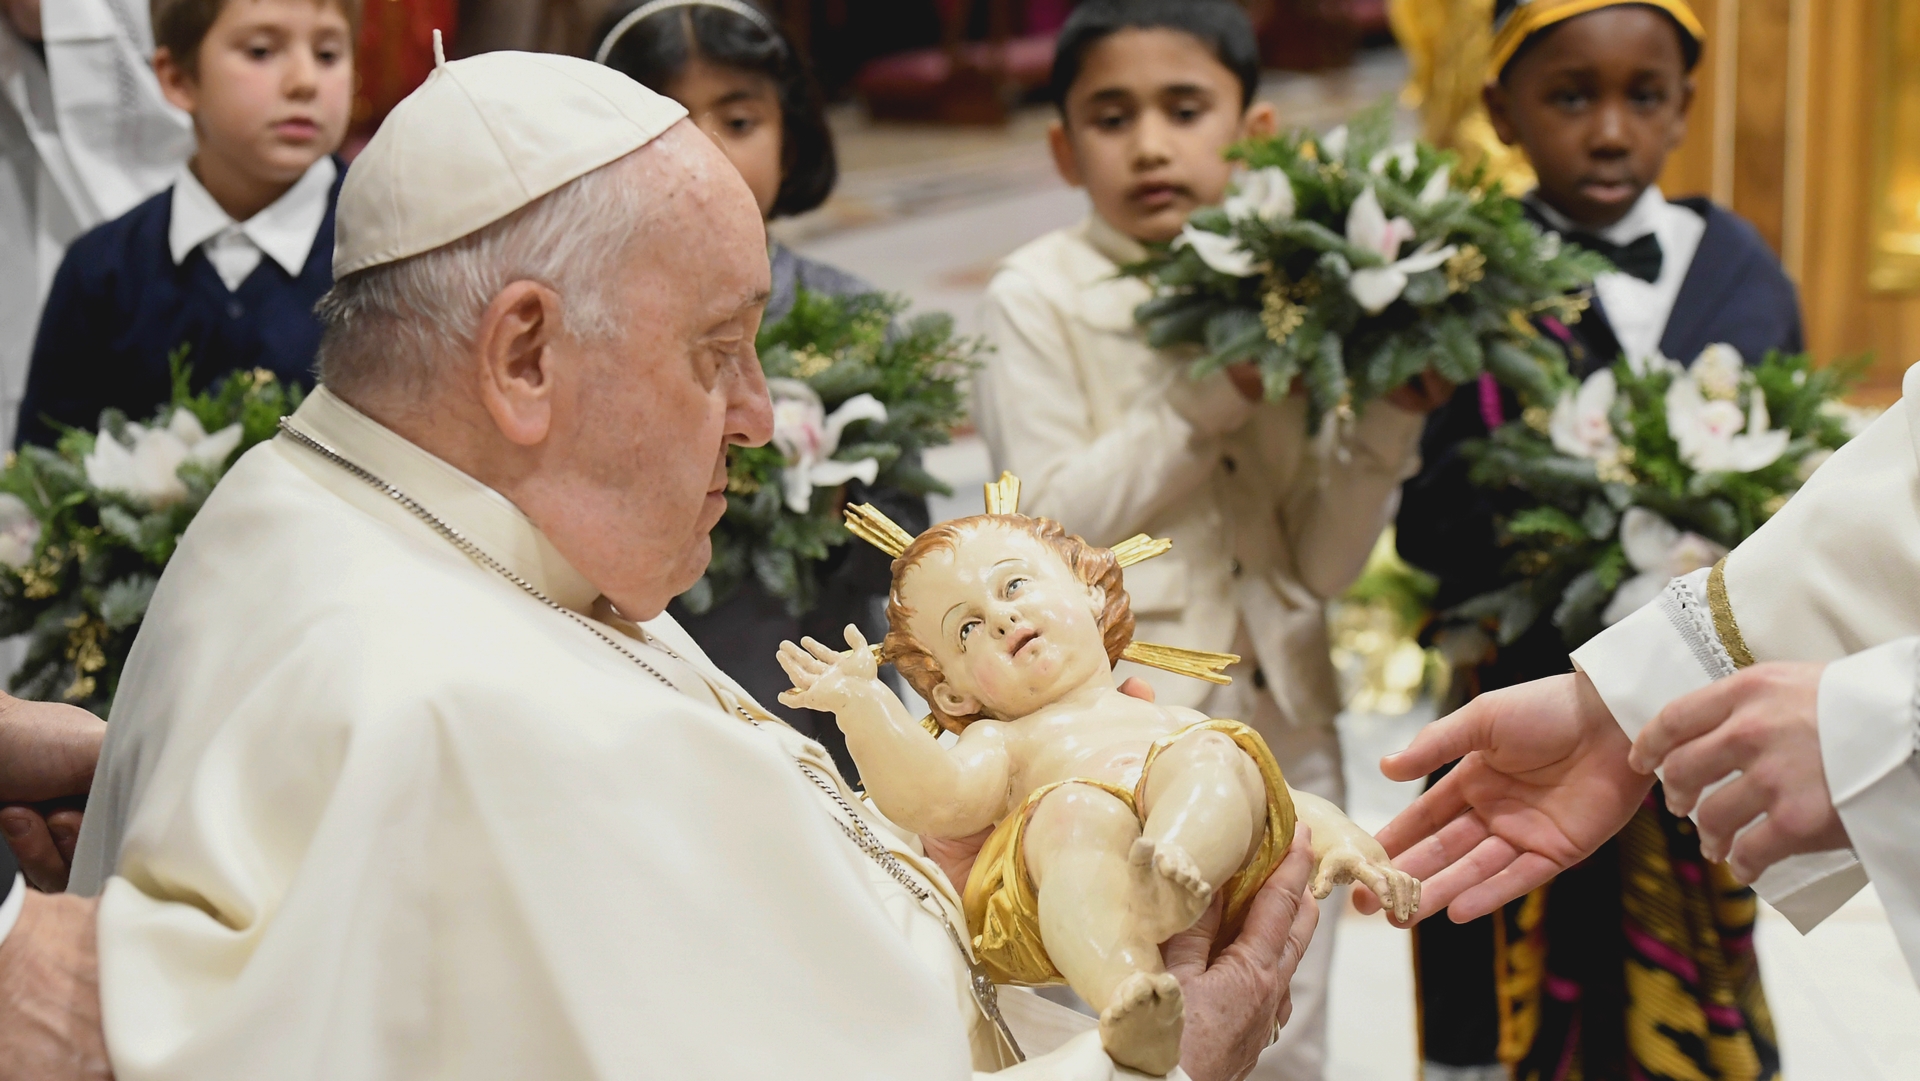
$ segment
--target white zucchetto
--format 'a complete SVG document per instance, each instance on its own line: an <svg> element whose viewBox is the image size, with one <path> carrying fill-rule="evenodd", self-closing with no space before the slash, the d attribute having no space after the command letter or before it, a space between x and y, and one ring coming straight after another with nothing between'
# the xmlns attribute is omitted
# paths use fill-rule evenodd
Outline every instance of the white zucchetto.
<svg viewBox="0 0 1920 1081"><path fill-rule="evenodd" d="M482 229L571 181L615 161L652 141L689 114L682 105L605 66L568 56L501 51L438 64L425 83L396 106L349 169L339 197L333 267L335 278L430 251Z"/></svg>

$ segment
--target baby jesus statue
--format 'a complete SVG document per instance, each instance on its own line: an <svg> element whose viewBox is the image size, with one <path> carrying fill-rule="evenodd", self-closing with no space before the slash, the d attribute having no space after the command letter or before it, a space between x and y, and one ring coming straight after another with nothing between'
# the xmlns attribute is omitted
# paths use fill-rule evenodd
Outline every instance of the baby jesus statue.
<svg viewBox="0 0 1920 1081"><path fill-rule="evenodd" d="M997 982L1034 985L1065 981L1099 1012L1102 1042L1116 1063L1162 1076L1178 1063L1184 1011L1180 986L1164 967L1159 945L1198 921L1218 895L1223 901L1221 940L1234 935L1254 895L1292 843L1296 817L1310 827L1316 897L1353 880L1372 890L1403 925L1418 907L1418 881L1392 867L1382 847L1324 799L1289 789L1262 737L1243 724L1133 698L1117 690L1112 667L1121 656L1225 683L1218 671L1239 658L1134 643L1122 567L1167 549L1143 536L1110 550L1090 545L1049 520L1018 515L1016 479L988 486L988 514L943 523L914 539L867 506L848 511L852 530L894 555L888 635L877 651L850 625L845 653L816 642L783 643L779 659L795 685L782 702L835 713L873 803L896 824L927 837L962 838L995 827L964 886L964 905L976 955ZM883 655L934 711L928 721L916 721L876 671ZM943 745L933 723L958 737Z"/></svg>

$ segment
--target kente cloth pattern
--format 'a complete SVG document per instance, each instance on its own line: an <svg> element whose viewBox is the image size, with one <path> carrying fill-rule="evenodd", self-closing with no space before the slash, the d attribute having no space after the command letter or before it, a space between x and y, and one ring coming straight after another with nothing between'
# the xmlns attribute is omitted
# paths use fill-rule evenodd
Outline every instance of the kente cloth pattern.
<svg viewBox="0 0 1920 1081"><path fill-rule="evenodd" d="M1180 738L1202 730L1224 733L1256 761L1266 787L1268 816L1266 834L1249 862L1220 888L1225 900L1219 940L1230 941L1243 922L1253 898L1292 843L1296 821L1295 809L1281 769L1261 735L1238 721L1211 718L1156 741L1149 751L1134 790L1091 779L1070 779L1038 788L996 827L976 859L964 892L964 908L976 955L997 984L1036 986L1065 982L1041 941L1037 893L1026 866L1024 838L1027 825L1042 799L1065 784L1087 785L1115 796L1139 818L1152 769L1159 755Z"/></svg>
<svg viewBox="0 0 1920 1081"><path fill-rule="evenodd" d="M1568 875L1502 910L1494 933L1500 1057L1518 1081L1777 1081L1781 1074L1777 1042L1753 952L1756 894L1734 880L1725 866L1703 860L1693 824L1668 812L1657 788L1613 843Z"/></svg>

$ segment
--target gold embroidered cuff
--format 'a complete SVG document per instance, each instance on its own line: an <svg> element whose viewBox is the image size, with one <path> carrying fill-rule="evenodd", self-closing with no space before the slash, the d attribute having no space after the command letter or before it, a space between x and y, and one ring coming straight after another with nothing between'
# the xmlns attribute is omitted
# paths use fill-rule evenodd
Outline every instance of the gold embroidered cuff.
<svg viewBox="0 0 1920 1081"><path fill-rule="evenodd" d="M1754 664L1755 660L1740 631L1731 606L1725 582L1726 557L1723 557L1711 570L1707 585L1707 599L1715 630L1735 667L1744 668Z"/></svg>

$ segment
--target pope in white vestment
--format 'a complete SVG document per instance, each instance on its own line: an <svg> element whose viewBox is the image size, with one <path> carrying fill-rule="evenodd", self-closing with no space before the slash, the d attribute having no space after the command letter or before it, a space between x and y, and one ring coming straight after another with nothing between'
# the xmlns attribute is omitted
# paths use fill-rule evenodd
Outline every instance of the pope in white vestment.
<svg viewBox="0 0 1920 1081"><path fill-rule="evenodd" d="M767 292L760 223L744 185L675 104L584 60L496 53L445 66L392 115L346 179L322 377L354 391L315 390L279 436L245 454L203 507L163 575L120 684L73 871L74 890L97 895L101 1018L115 1075L124 1081L242 1078L964 1078L981 1069L1024 1081L1099 1081L1127 1076L1102 1052L1092 1021L1016 990L998 1000L1035 1057L1019 1066L972 974L958 898L937 864L844 786L823 749L768 716L667 617L631 622L607 594L662 608L635 553L686 560L650 535L608 534L607 523L655 523L668 538L705 534L648 508L724 506L724 443L766 441L772 420L756 358L725 343L751 331ZM1234 990L1230 964L1266 966L1187 1034L1221 1061L1249 1061L1284 1019L1284 985L1313 926L1310 901L1249 944L1257 918L1199 979ZM736 314L680 337L670 306L593 347L591 283L613 277L644 304L651 293ZM621 240L560 264L543 225L582 221L678 241ZM448 302L444 277L475 284L477 317L431 355L427 311ZM520 503L420 444L433 438L524 493ZM610 402L638 413L609 433L578 422ZM1294 896L1305 886L1306 851L1296 845L1290 872ZM487 285L488 259L509 263L503 286ZM590 464L549 454L562 439ZM358 278L389 263L418 272ZM634 210L635 191L667 208ZM658 138L665 158L633 153ZM444 249L484 226L475 246Z"/></svg>

